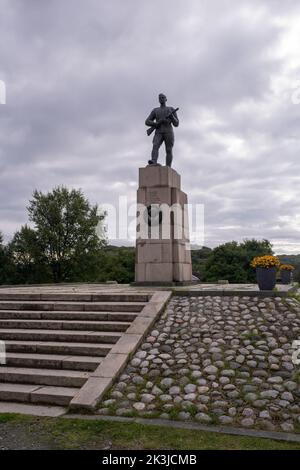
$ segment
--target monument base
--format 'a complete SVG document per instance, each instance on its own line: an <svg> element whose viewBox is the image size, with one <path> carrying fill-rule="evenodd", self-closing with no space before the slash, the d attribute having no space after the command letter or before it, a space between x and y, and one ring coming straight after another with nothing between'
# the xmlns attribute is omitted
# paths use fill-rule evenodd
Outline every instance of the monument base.
<svg viewBox="0 0 300 470"><path fill-rule="evenodd" d="M139 233L137 233L136 248L135 285L153 286L166 285L171 286L188 285L192 283L192 272L191 255L187 229L187 196L181 189L181 182L180 175L173 169L167 166L152 165L139 169L139 187L137 193L137 199L138 207L142 206L144 213L138 222ZM154 206L159 208L168 207L167 214L163 210L155 220L148 217L149 210ZM164 237L166 227L169 235ZM142 231L141 224L145 224ZM154 238L153 231L157 234ZM144 236L147 232L148 238Z"/></svg>

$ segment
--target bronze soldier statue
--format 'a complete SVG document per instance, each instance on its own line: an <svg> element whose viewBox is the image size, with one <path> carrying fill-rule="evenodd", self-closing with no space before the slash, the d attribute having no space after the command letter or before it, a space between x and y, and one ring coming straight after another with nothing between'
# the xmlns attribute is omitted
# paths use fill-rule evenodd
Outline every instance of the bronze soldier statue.
<svg viewBox="0 0 300 470"><path fill-rule="evenodd" d="M151 128L147 130L147 134L149 135L155 130L153 141L153 147L151 156L151 160L148 161L149 165L157 165L159 149L163 142L165 143L166 153L166 165L171 167L173 157L173 153L172 151L174 143L174 137L173 126L178 127L179 123L177 115L178 108L176 109L166 106L167 97L162 92L159 96L160 107L154 108L144 123Z"/></svg>

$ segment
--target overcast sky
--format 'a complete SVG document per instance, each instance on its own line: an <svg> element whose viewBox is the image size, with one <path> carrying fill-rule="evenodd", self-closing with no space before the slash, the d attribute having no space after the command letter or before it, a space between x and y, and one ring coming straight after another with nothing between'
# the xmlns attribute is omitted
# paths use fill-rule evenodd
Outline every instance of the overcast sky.
<svg viewBox="0 0 300 470"><path fill-rule="evenodd" d="M130 202L135 201L138 167L145 165L150 155L151 139L146 136L144 122L151 109L156 106L158 92L165 92L169 105L180 108L174 155L174 168L181 173L183 190L187 191L190 203L203 203L205 207L205 245L214 246L222 242L253 237L271 239L277 253L300 252L300 90L300 5L298 0L163 0L46 0L0 0L0 80L5 81L7 89L7 105L0 105L0 229L8 240L18 228L27 221L26 207L35 187L45 192L58 185L81 188L92 203L116 203L119 195L128 196ZM159 157L164 162L164 149Z"/></svg>

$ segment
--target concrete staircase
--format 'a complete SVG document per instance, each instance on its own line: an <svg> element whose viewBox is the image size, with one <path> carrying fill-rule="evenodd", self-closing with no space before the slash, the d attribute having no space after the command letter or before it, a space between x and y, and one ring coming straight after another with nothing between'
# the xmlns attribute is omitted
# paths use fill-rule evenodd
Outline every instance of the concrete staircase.
<svg viewBox="0 0 300 470"><path fill-rule="evenodd" d="M6 365L0 365L0 402L20 402L24 403L68 406L70 402L111 349L126 331L150 299L151 295L136 293L64 293L20 292L7 290L0 293L0 339L6 343Z"/></svg>

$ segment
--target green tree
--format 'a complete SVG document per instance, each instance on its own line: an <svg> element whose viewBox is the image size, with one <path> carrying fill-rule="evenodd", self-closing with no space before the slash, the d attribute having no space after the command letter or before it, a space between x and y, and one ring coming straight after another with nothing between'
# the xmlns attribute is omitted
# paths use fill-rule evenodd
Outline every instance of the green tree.
<svg viewBox="0 0 300 470"><path fill-rule="evenodd" d="M204 268L203 280L210 282L215 282L220 279L226 279L230 282L241 283L251 283L256 282L256 275L255 271L250 265L251 260L257 256L272 254L272 244L267 240L246 239L240 244L234 241L229 242L219 246L214 249L213 250L208 258Z"/></svg>
<svg viewBox="0 0 300 470"><path fill-rule="evenodd" d="M129 283L134 281L135 253L135 248L131 247L124 247L108 246L103 249L100 254L99 259L99 268L97 280L100 282L111 281L116 281L119 283Z"/></svg>
<svg viewBox="0 0 300 470"><path fill-rule="evenodd" d="M34 283L51 282L51 273L35 230L26 225L17 232L15 234L8 246L8 250L10 257L14 264L14 272L12 282L17 284L22 283Z"/></svg>
<svg viewBox="0 0 300 470"><path fill-rule="evenodd" d="M246 255L244 250L237 242L233 241L221 245L213 249L205 265L203 276L205 281L210 282L215 282L221 279L226 279L230 282L235 283L243 283L247 282L247 274L244 268L247 261Z"/></svg>
<svg viewBox="0 0 300 470"><path fill-rule="evenodd" d="M105 243L103 236L98 236L99 228L106 214L99 214L97 205L91 206L89 202L84 196L81 190L69 190L62 185L45 194L36 190L33 195L33 199L29 203L28 209L30 221L34 223L37 243L41 250L43 257L50 268L53 282L90 280L97 273L97 256Z"/></svg>
<svg viewBox="0 0 300 470"><path fill-rule="evenodd" d="M13 273L13 265L10 258L7 248L8 247L4 245L3 240L3 236L1 232L0 233L0 284L10 284Z"/></svg>
<svg viewBox="0 0 300 470"><path fill-rule="evenodd" d="M199 278L201 280L203 279L204 271L206 262L208 258L212 251L212 249L208 247L203 246L202 248L198 249L192 249L191 252L192 266L193 274Z"/></svg>
<svg viewBox="0 0 300 470"><path fill-rule="evenodd" d="M273 253L271 242L265 239L261 240L251 239L245 239L239 246L245 251L246 261L245 259L244 269L247 274L247 282L252 283L256 283L256 271L250 265L253 258L259 256L270 255L274 254Z"/></svg>

